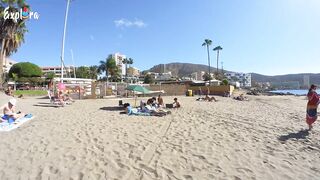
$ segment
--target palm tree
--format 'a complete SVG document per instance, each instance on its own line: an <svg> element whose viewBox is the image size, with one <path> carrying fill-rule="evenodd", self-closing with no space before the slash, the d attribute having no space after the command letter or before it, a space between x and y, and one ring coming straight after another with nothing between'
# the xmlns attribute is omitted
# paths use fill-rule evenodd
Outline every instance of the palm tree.
<svg viewBox="0 0 320 180"><path fill-rule="evenodd" d="M128 62L129 64L129 60L130 59L126 58L124 59L123 59L122 63L125 64L125 79L127 82L127 68L128 70L127 66Z"/></svg>
<svg viewBox="0 0 320 180"><path fill-rule="evenodd" d="M128 59L128 64L131 65L133 64L133 59L131 58Z"/></svg>
<svg viewBox="0 0 320 180"><path fill-rule="evenodd" d="M213 51L217 51L217 75L218 73L218 69L219 55L219 51L223 49L221 46L218 46L214 48Z"/></svg>
<svg viewBox="0 0 320 180"><path fill-rule="evenodd" d="M17 50L24 41L24 35L27 31L26 26L24 20L18 19L16 23L15 21L11 19L5 19L3 18L4 14L4 11L5 7L9 7L9 11L12 12L19 12L19 10L23 7L27 6L28 8L28 5L24 4L24 0L8 0L4 1L0 1L0 41L1 45L0 56L0 84L2 84L3 80L3 64L6 57L17 51Z"/></svg>
<svg viewBox="0 0 320 180"><path fill-rule="evenodd" d="M208 65L209 67L208 72L210 76L210 57L209 50L209 46L212 45L212 40L208 39L205 39L203 44L202 45L202 46L206 46L207 47L208 61Z"/></svg>
<svg viewBox="0 0 320 180"><path fill-rule="evenodd" d="M125 58L123 61L123 62L125 65L126 72L125 77L126 75L126 82L127 80L128 76L127 78L128 74L127 73L128 69L127 65L129 64L129 65L133 64L133 59L131 58Z"/></svg>
<svg viewBox="0 0 320 180"><path fill-rule="evenodd" d="M89 69L89 73L90 79L97 79L98 73L98 66L94 65L95 66L90 66Z"/></svg>
<svg viewBox="0 0 320 180"><path fill-rule="evenodd" d="M106 59L105 61L101 61L99 62L100 64L98 67L98 73L101 73L106 72L107 82L110 74L112 78L112 79L116 79L115 78L119 72L119 70L113 57L111 56L113 55L109 55Z"/></svg>

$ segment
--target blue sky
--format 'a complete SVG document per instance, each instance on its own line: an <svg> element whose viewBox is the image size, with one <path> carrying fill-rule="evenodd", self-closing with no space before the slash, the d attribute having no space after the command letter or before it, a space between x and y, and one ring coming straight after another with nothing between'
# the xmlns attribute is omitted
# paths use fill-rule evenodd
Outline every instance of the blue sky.
<svg viewBox="0 0 320 180"><path fill-rule="evenodd" d="M65 65L73 64L71 57L71 49L74 54L75 65L97 65L100 60L104 60L110 53L120 52L134 59L134 66L144 70L161 63L178 62L184 62L200 64L207 64L206 48L200 46L207 37L214 42L211 49L218 45L223 47L220 58L224 63L225 69L242 72L255 72L268 75L308 72L313 73L319 73L320 63L320 0L266 0L262 1L252 0L91 0L73 0L70 6L66 40L65 57ZM25 42L18 51L11 58L18 61L30 61L41 66L60 65L61 46L66 0L27 0L33 11L40 13L40 20L29 20L27 24L29 31L26 35ZM216 53L211 51L211 62L215 67L216 61Z"/></svg>

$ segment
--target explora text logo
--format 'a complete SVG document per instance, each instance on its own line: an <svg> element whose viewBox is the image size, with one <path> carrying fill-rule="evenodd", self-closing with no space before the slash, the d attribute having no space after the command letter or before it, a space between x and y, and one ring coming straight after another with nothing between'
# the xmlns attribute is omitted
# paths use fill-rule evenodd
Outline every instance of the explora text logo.
<svg viewBox="0 0 320 180"><path fill-rule="evenodd" d="M5 8L4 13L4 19L11 19L15 21L16 23L18 19L22 20L29 19L37 19L35 20L39 19L39 15L40 16L38 12L34 12L30 11L28 7L24 6L26 7L21 8L20 11L16 12L11 12L9 11L9 7Z"/></svg>

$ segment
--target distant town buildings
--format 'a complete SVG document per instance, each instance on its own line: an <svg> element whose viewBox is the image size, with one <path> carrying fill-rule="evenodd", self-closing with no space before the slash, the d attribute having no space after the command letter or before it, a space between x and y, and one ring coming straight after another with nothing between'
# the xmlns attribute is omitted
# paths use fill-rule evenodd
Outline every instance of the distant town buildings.
<svg viewBox="0 0 320 180"><path fill-rule="evenodd" d="M252 86L251 81L251 74L249 73L237 73L231 72L233 73L225 73L226 78L231 82L238 82L240 83L240 87L250 87Z"/></svg>
<svg viewBox="0 0 320 180"><path fill-rule="evenodd" d="M308 75L304 75L303 78L303 86L308 88L309 86L310 88L310 76Z"/></svg>
<svg viewBox="0 0 320 180"><path fill-rule="evenodd" d="M46 67L40 67L43 73L45 74L50 73L54 73L56 77L60 77L61 75L61 66L50 66ZM69 74L73 74L74 72L74 66L68 66L64 67L64 73L65 75Z"/></svg>
<svg viewBox="0 0 320 180"><path fill-rule="evenodd" d="M206 72L204 71L200 71L198 72L193 72L191 75L191 79L194 80L199 81L204 80L203 76L204 76ZM210 73L211 77L214 78L214 73Z"/></svg>
<svg viewBox="0 0 320 180"><path fill-rule="evenodd" d="M299 81L291 81L287 82L273 82L271 83L271 87L277 89L300 89L300 85Z"/></svg>
<svg viewBox="0 0 320 180"><path fill-rule="evenodd" d="M139 77L140 75L140 70L134 67L130 67L127 69L127 73L128 77Z"/></svg>
<svg viewBox="0 0 320 180"><path fill-rule="evenodd" d="M167 81L172 80L172 76L171 72L162 73L148 72L147 74L151 75L151 77L155 79L157 81Z"/></svg>

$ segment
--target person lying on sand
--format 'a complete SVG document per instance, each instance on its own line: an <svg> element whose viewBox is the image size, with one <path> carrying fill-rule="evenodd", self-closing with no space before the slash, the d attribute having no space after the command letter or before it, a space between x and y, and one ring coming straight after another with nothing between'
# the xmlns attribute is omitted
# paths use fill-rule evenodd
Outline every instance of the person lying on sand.
<svg viewBox="0 0 320 180"><path fill-rule="evenodd" d="M212 96L213 97L209 97L207 94L204 99L206 101L210 101L208 102L216 101L214 102L218 101Z"/></svg>
<svg viewBox="0 0 320 180"><path fill-rule="evenodd" d="M2 118L3 119L8 120L13 119L14 122L15 120L25 116L25 114L20 112L20 111L16 113L15 112L16 103L17 103L16 99L12 98L13 99L10 99L8 103L3 106L3 114L4 114Z"/></svg>
<svg viewBox="0 0 320 180"><path fill-rule="evenodd" d="M248 101L248 99L246 96L245 98L243 94L239 95L241 96L235 97L234 98L235 100L244 101Z"/></svg>

